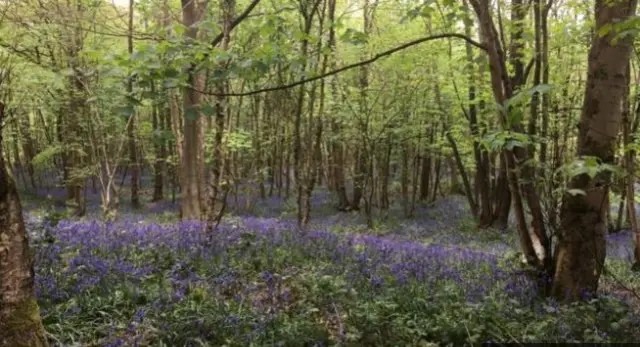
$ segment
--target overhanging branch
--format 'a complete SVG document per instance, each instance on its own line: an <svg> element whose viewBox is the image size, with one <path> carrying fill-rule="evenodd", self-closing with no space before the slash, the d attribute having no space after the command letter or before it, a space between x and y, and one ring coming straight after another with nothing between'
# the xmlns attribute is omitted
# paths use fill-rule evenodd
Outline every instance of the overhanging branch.
<svg viewBox="0 0 640 347"><path fill-rule="evenodd" d="M258 4L261 0L253 0L249 6L245 10L242 14L233 20L230 24L229 32L233 31L233 29L237 26L245 19L246 19L253 10ZM216 45L221 42L224 37L224 31L221 31L210 43L212 47L218 46Z"/></svg>
<svg viewBox="0 0 640 347"><path fill-rule="evenodd" d="M448 38L457 38L463 40L476 47L486 51L486 47L480 43L465 35L456 33L443 33L429 36L414 40L383 52L379 53L368 59L347 65L331 71L322 74L283 85L270 87L246 92L234 93L218 93L199 90L189 87L188 88L202 94L217 96L246 96L292 88L307 83L322 79L354 68L373 63L381 58L388 56L410 47L426 42L439 39Z"/></svg>

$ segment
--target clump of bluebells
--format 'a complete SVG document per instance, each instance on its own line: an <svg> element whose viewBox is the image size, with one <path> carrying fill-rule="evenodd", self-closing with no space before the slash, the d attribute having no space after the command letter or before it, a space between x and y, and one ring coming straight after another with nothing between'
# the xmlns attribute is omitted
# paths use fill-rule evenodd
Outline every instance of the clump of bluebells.
<svg viewBox="0 0 640 347"><path fill-rule="evenodd" d="M335 234L322 229L298 230L293 223L275 219L245 217L222 225L215 234L207 234L201 224L192 222L163 225L134 222L103 223L62 221L48 231L55 241L36 244L37 290L45 325L55 345L152 346L326 346L339 344L353 346L422 346L432 342L445 345L461 346L486 341L530 342L535 341L631 341L638 336L638 316L632 315L623 301L607 297L595 300L589 305L560 306L538 297L536 284L520 272L506 265L494 252L434 243L427 245L415 241L353 234Z"/></svg>

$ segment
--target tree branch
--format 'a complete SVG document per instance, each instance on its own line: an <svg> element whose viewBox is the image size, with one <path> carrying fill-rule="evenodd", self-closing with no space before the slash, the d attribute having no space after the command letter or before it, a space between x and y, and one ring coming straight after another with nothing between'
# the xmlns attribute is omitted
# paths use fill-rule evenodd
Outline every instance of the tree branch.
<svg viewBox="0 0 640 347"><path fill-rule="evenodd" d="M459 38L476 47L486 51L486 47L480 43L465 35L456 33L445 33L441 34L433 35L411 41L386 51L381 52L370 58L362 61L350 64L322 74L283 85L270 87L246 92L234 93L219 93L203 91L188 87L190 89L202 94L218 96L248 96L268 92L292 88L300 85L329 77L354 68L373 63L381 58L388 56L410 47L429 41L446 38Z"/></svg>
<svg viewBox="0 0 640 347"><path fill-rule="evenodd" d="M245 19L246 19L253 10L258 4L261 0L253 0L250 5L246 8L244 12L234 20L233 21L230 26L229 31L230 32ZM224 37L224 31L221 31L211 42L211 46L214 47L219 43L221 42Z"/></svg>
<svg viewBox="0 0 640 347"><path fill-rule="evenodd" d="M227 34L228 34L247 17L257 5L261 0L253 0L251 4L245 9L245 11L232 22ZM225 31L223 30L209 43L213 49L217 44L221 42L225 35ZM190 76L196 68L196 63L191 63L189 69L188 67L187 74ZM205 52L203 59L203 61L209 58L210 52ZM197 92L204 93L199 91Z"/></svg>

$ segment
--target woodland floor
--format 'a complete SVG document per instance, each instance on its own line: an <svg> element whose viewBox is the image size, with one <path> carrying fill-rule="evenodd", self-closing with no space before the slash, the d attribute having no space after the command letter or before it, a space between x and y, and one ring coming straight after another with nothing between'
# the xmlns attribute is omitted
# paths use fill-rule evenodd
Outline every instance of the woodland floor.
<svg viewBox="0 0 640 347"><path fill-rule="evenodd" d="M515 231L475 230L463 197L445 197L430 205L417 205L414 218L404 218L399 206L377 215L373 228L367 228L361 214L335 212L329 193L321 189L313 196L312 223L305 231L295 228L295 200L272 197L260 200L251 189L229 197L229 212L214 235L206 235L201 224L177 221L178 202L145 203L141 210L129 210L124 196L117 222L99 222L99 196L88 189L89 215L81 220L62 220L53 228L44 223L60 205L64 190L57 188L22 194L26 222L36 253L37 292L45 325L52 341L59 346L396 346L462 345L488 341L509 342L632 342L640 340L640 315L634 290L640 288L640 276L630 271L633 242L629 231L608 236L607 273L602 280L602 295L584 304L562 306L538 296L536 287L519 268L518 246Z"/></svg>

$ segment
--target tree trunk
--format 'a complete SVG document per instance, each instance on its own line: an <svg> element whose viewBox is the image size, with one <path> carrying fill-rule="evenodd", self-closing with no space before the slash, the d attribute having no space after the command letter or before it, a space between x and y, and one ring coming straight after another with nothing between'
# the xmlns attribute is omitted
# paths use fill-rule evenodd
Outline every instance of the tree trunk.
<svg viewBox="0 0 640 347"><path fill-rule="evenodd" d="M464 191L468 201L472 215L475 217L478 216L477 205L473 197L473 193L471 187L465 168L458 150L457 145L452 135L447 131L446 136L450 144L453 151L453 155L455 162L462 177L463 182L464 186ZM451 168L455 167L453 163Z"/></svg>
<svg viewBox="0 0 640 347"><path fill-rule="evenodd" d="M345 182L345 178L344 147L343 140L339 137L342 130L338 116L338 103L334 101L339 100L337 77L334 76L331 80L330 87L333 100L330 123L331 127L332 136L330 140L330 151L332 160L331 167L334 187L338 200L337 210L341 211L345 211L350 207ZM330 24L329 31L328 45L331 50L332 54L336 54L336 49L335 26ZM335 23L336 0L328 0L328 19L330 23ZM335 71L336 67L335 58L331 60L331 69Z"/></svg>
<svg viewBox="0 0 640 347"><path fill-rule="evenodd" d="M628 146L634 142L631 134L632 128L632 119L630 103L630 88L629 84L631 75L630 64L627 64L625 76L623 108L623 122L624 166L626 170L625 187L622 195L626 195L627 205L627 214L630 228L635 238L634 253L634 263L631 269L640 270L640 231L638 228L638 224L636 212L635 197L635 159L636 151ZM622 198L621 204L626 199Z"/></svg>
<svg viewBox="0 0 640 347"><path fill-rule="evenodd" d="M27 235L22 217L22 209L15 185L7 170L2 145L2 128L4 124L4 104L0 102L0 346L15 347L44 347L48 346L35 294L33 258L29 246Z"/></svg>
<svg viewBox="0 0 640 347"><path fill-rule="evenodd" d="M476 104L476 89L475 84L476 80L475 65L472 44L466 43L466 56L468 72L468 99L469 125L471 134L473 138L473 150L476 166L475 177L477 196L475 200L479 205L479 217L479 227L490 227L493 223L493 211L491 202L489 178L489 163L486 151L484 153L479 141L478 108ZM465 21L465 35L471 37L472 33L471 21ZM464 12L469 13L467 1L464 1Z"/></svg>
<svg viewBox="0 0 640 347"><path fill-rule="evenodd" d="M573 301L596 294L599 278L603 270L606 248L605 234L606 230L606 213L610 176L607 172L601 172L592 179L585 174L574 177L570 183L570 188L582 190L585 194L565 194L561 211L561 226L555 261L555 270L552 287L552 295L560 300ZM601 163L614 164L616 139L622 119L622 103L624 96L626 73L631 51L631 42L624 38L614 45L611 42L615 34L613 30L606 34L594 37L589 54L586 89L579 128L577 151L579 157L589 156L596 157ZM595 0L595 31L598 32L604 25L611 25L618 21L623 21L634 15L637 1L628 0L611 3L603 0Z"/></svg>
<svg viewBox="0 0 640 347"><path fill-rule="evenodd" d="M131 170L131 203L133 208L136 209L140 207L139 190L139 183L140 169L137 156L137 150L135 133L136 131L136 112L135 106L130 115L131 119L128 123L127 131L129 155L129 163ZM128 34L127 38L128 46L128 52L129 56L133 56L133 18L134 0L130 0L129 3L128 26ZM133 79L131 75L127 79L126 89L128 98L133 98Z"/></svg>
<svg viewBox="0 0 640 347"><path fill-rule="evenodd" d="M79 68L79 55L83 45L84 36L80 27L74 28L69 38L67 55L68 61L68 67L74 71L73 75L68 77L68 89L69 93L68 108L64 125L62 139L65 146L67 170L67 181L66 179L68 204L71 207L73 216L83 216L86 212L86 208L84 196L84 183L85 177L82 173L84 168L83 157L83 146L81 121L85 110L85 85L83 79L82 73ZM84 10L82 2L77 2L74 10L77 11L77 15L81 16Z"/></svg>
<svg viewBox="0 0 640 347"><path fill-rule="evenodd" d="M387 139L385 149L385 153L383 157L382 165L381 180L380 208L384 209L388 209L390 205L389 192L389 183L391 175L390 172L390 165L392 153L393 143L392 145L391 133L389 133Z"/></svg>
<svg viewBox="0 0 640 347"><path fill-rule="evenodd" d="M217 206L218 199L223 196L226 200L226 193L221 194L221 179L224 167L229 164L225 160L223 152L222 143L225 121L229 113L228 99L223 96L217 96L215 103L215 133L213 147L213 165L211 183L211 189L207 209L207 227L209 232L214 231L215 227L218 223L224 211L222 207L226 206L226 201L222 201L222 206L218 212ZM235 10L235 0L225 0L221 3L223 18L223 36L221 49L225 51L229 48L231 27ZM228 82L221 81L216 84L216 89L217 93L222 94L226 93L228 89Z"/></svg>
<svg viewBox="0 0 640 347"><path fill-rule="evenodd" d="M460 185L459 175L459 171L454 158L448 157L446 160L449 168L450 180L449 193L454 195L464 193L463 189ZM471 190L471 195L473 198L473 190ZM466 172L462 173L462 174L466 175Z"/></svg>
<svg viewBox="0 0 640 347"><path fill-rule="evenodd" d="M155 159L154 164L154 190L152 198L153 203L164 199L164 173L166 165L166 159L167 155L166 150L165 131L169 130L164 127L165 122L164 118L167 117L167 112L163 109L160 114L158 110L158 106L154 103L152 110L152 124L154 140ZM156 91L153 82L151 88L152 93Z"/></svg>
<svg viewBox="0 0 640 347"><path fill-rule="evenodd" d="M549 52L548 42L549 38L547 24L548 14L553 1L549 1L541 13L540 24L541 48L540 57L542 68L542 84L549 84L549 67L548 50ZM549 108L550 100L549 93L544 93L542 96L542 116L541 137L543 140L540 145L539 161L542 168L544 171L547 159L547 142L545 141L548 135L549 121Z"/></svg>
<svg viewBox="0 0 640 347"><path fill-rule="evenodd" d="M426 201L428 199L430 191L430 186L432 166L432 159L431 154L427 152L422 156L421 161L420 187L419 199L422 201ZM430 131L428 132L431 136L430 137L430 143L433 143L433 133L432 124Z"/></svg>
<svg viewBox="0 0 640 347"><path fill-rule="evenodd" d="M171 198L173 204L176 200L176 192L181 189L179 183L183 181L182 176L182 172L178 168L182 162L183 154L183 144L184 142L181 129L182 125L180 114L179 101L179 96L175 93L169 90L169 99L170 105L169 114L166 119L167 123L167 128L173 132L174 136L173 145L169 147L171 156L174 160L169 167L169 173L171 177L171 187L172 185Z"/></svg>
<svg viewBox="0 0 640 347"><path fill-rule="evenodd" d="M181 164L181 191L182 195L181 218L187 220L203 220L204 166L202 124L200 113L201 94L197 90L204 90L204 80L202 75L195 71L196 66L190 66L188 72L188 83L190 87L183 88L184 100L183 99L184 119L183 134L184 140ZM185 39L192 44L197 38L197 23L203 8L197 8L197 2L192 0L181 0L182 4L183 24L186 28L185 33Z"/></svg>
<svg viewBox="0 0 640 347"><path fill-rule="evenodd" d="M488 225L492 225L500 229L507 229L508 224L512 198L508 181L507 167L504 156L499 156L500 163L496 185L494 191L495 194L494 199L494 209L493 207L494 214L492 217L492 222Z"/></svg>
<svg viewBox="0 0 640 347"><path fill-rule="evenodd" d="M25 162L26 162L26 169L30 179L31 186L33 189L37 189L37 186L35 178L35 173L34 168L32 162L36 154L36 148L35 143L33 138L30 124L29 115L25 114L21 119L19 123L19 131L21 139Z"/></svg>
<svg viewBox="0 0 640 347"><path fill-rule="evenodd" d="M302 225L306 226L309 222L311 209L312 193L317 181L318 174L322 165L322 152L321 148L323 129L325 89L325 80L321 79L319 89L319 104L317 117L313 117L314 105L317 84L313 84L312 90L309 99L309 118L307 149L307 157L305 175L304 206L302 221ZM319 40L316 48L318 53L316 59L321 63L320 73L324 74L328 68L329 56L329 52L323 52L322 47L323 40ZM318 36L322 38L324 26L324 21L327 5L324 1L323 6L318 15L319 19L318 32ZM312 11L316 12L316 8L321 1L317 1Z"/></svg>
<svg viewBox="0 0 640 347"><path fill-rule="evenodd" d="M409 160L408 148L408 144L405 142L402 143L401 156L401 196L403 209L405 217L409 217L411 213L410 207L409 190L409 165L408 158Z"/></svg>
<svg viewBox="0 0 640 347"><path fill-rule="evenodd" d="M367 98L369 85L369 69L367 64L360 66L358 82L360 90L360 98L358 108L359 115L358 120L358 127L362 134L362 140L356 144L355 158L353 198L351 205L352 209L359 210L360 205L360 201L365 193L365 186L368 179L368 175L372 175L372 172L367 172L369 157L373 152L368 148L369 124L370 111ZM368 36L373 28L374 17L375 9L377 5L376 1L365 0L363 6L363 33Z"/></svg>
<svg viewBox="0 0 640 347"><path fill-rule="evenodd" d="M527 261L550 271L551 263L549 239L545 230L540 200L533 184L534 172L529 166L518 167L532 158L528 148L516 147L502 150L505 163L504 169L513 198L518 230L521 240L530 239L522 243ZM505 53L501 45L491 16L491 12L488 0L470 0L480 22L481 36L487 47L491 76L491 82L494 99L498 104L503 105L524 82L525 78L521 60L521 48L522 24L525 13L522 0L514 0L513 4L512 17L515 27L512 33L511 52L511 63L514 67L514 75L510 79L506 66ZM504 129L519 133L523 133L522 125L518 124L509 124L507 117L508 110L499 112L499 120ZM531 222L533 233L529 232L526 222L523 201L526 201L532 215ZM523 181L519 181L517 170L522 171ZM543 254L538 255L534 249L540 249ZM532 243L535 247L529 247Z"/></svg>
<svg viewBox="0 0 640 347"><path fill-rule="evenodd" d="M305 102L305 83L299 87L294 114L294 130L293 165L296 190L297 212L297 218L299 226L306 225L309 217L306 213L307 209L307 205L306 201L309 188L309 173L307 164L314 155L306 152L312 152L309 139L313 136L308 130L306 134L307 138L304 144L304 152L303 154L302 130L302 119ZM313 20L319 1L313 0L304 0L300 8L304 23L303 30L305 37L300 41L301 49L300 56L304 59L300 68L302 73L306 72L308 67L309 53L309 41L307 38L312 28ZM309 102L309 109L313 111L313 95ZM315 93L315 83L312 87L311 94ZM312 114L309 114L309 119L313 118Z"/></svg>
<svg viewBox="0 0 640 347"><path fill-rule="evenodd" d="M253 98L253 112L255 115L255 137L258 141L254 141L254 145L256 152L256 172L260 198L265 200L266 196L265 181L265 170L268 166L269 161L265 159L267 152L260 143L269 143L268 134L268 124L269 114L271 106L267 98L264 98L262 116L262 120L260 116L260 103L263 98L259 94Z"/></svg>

